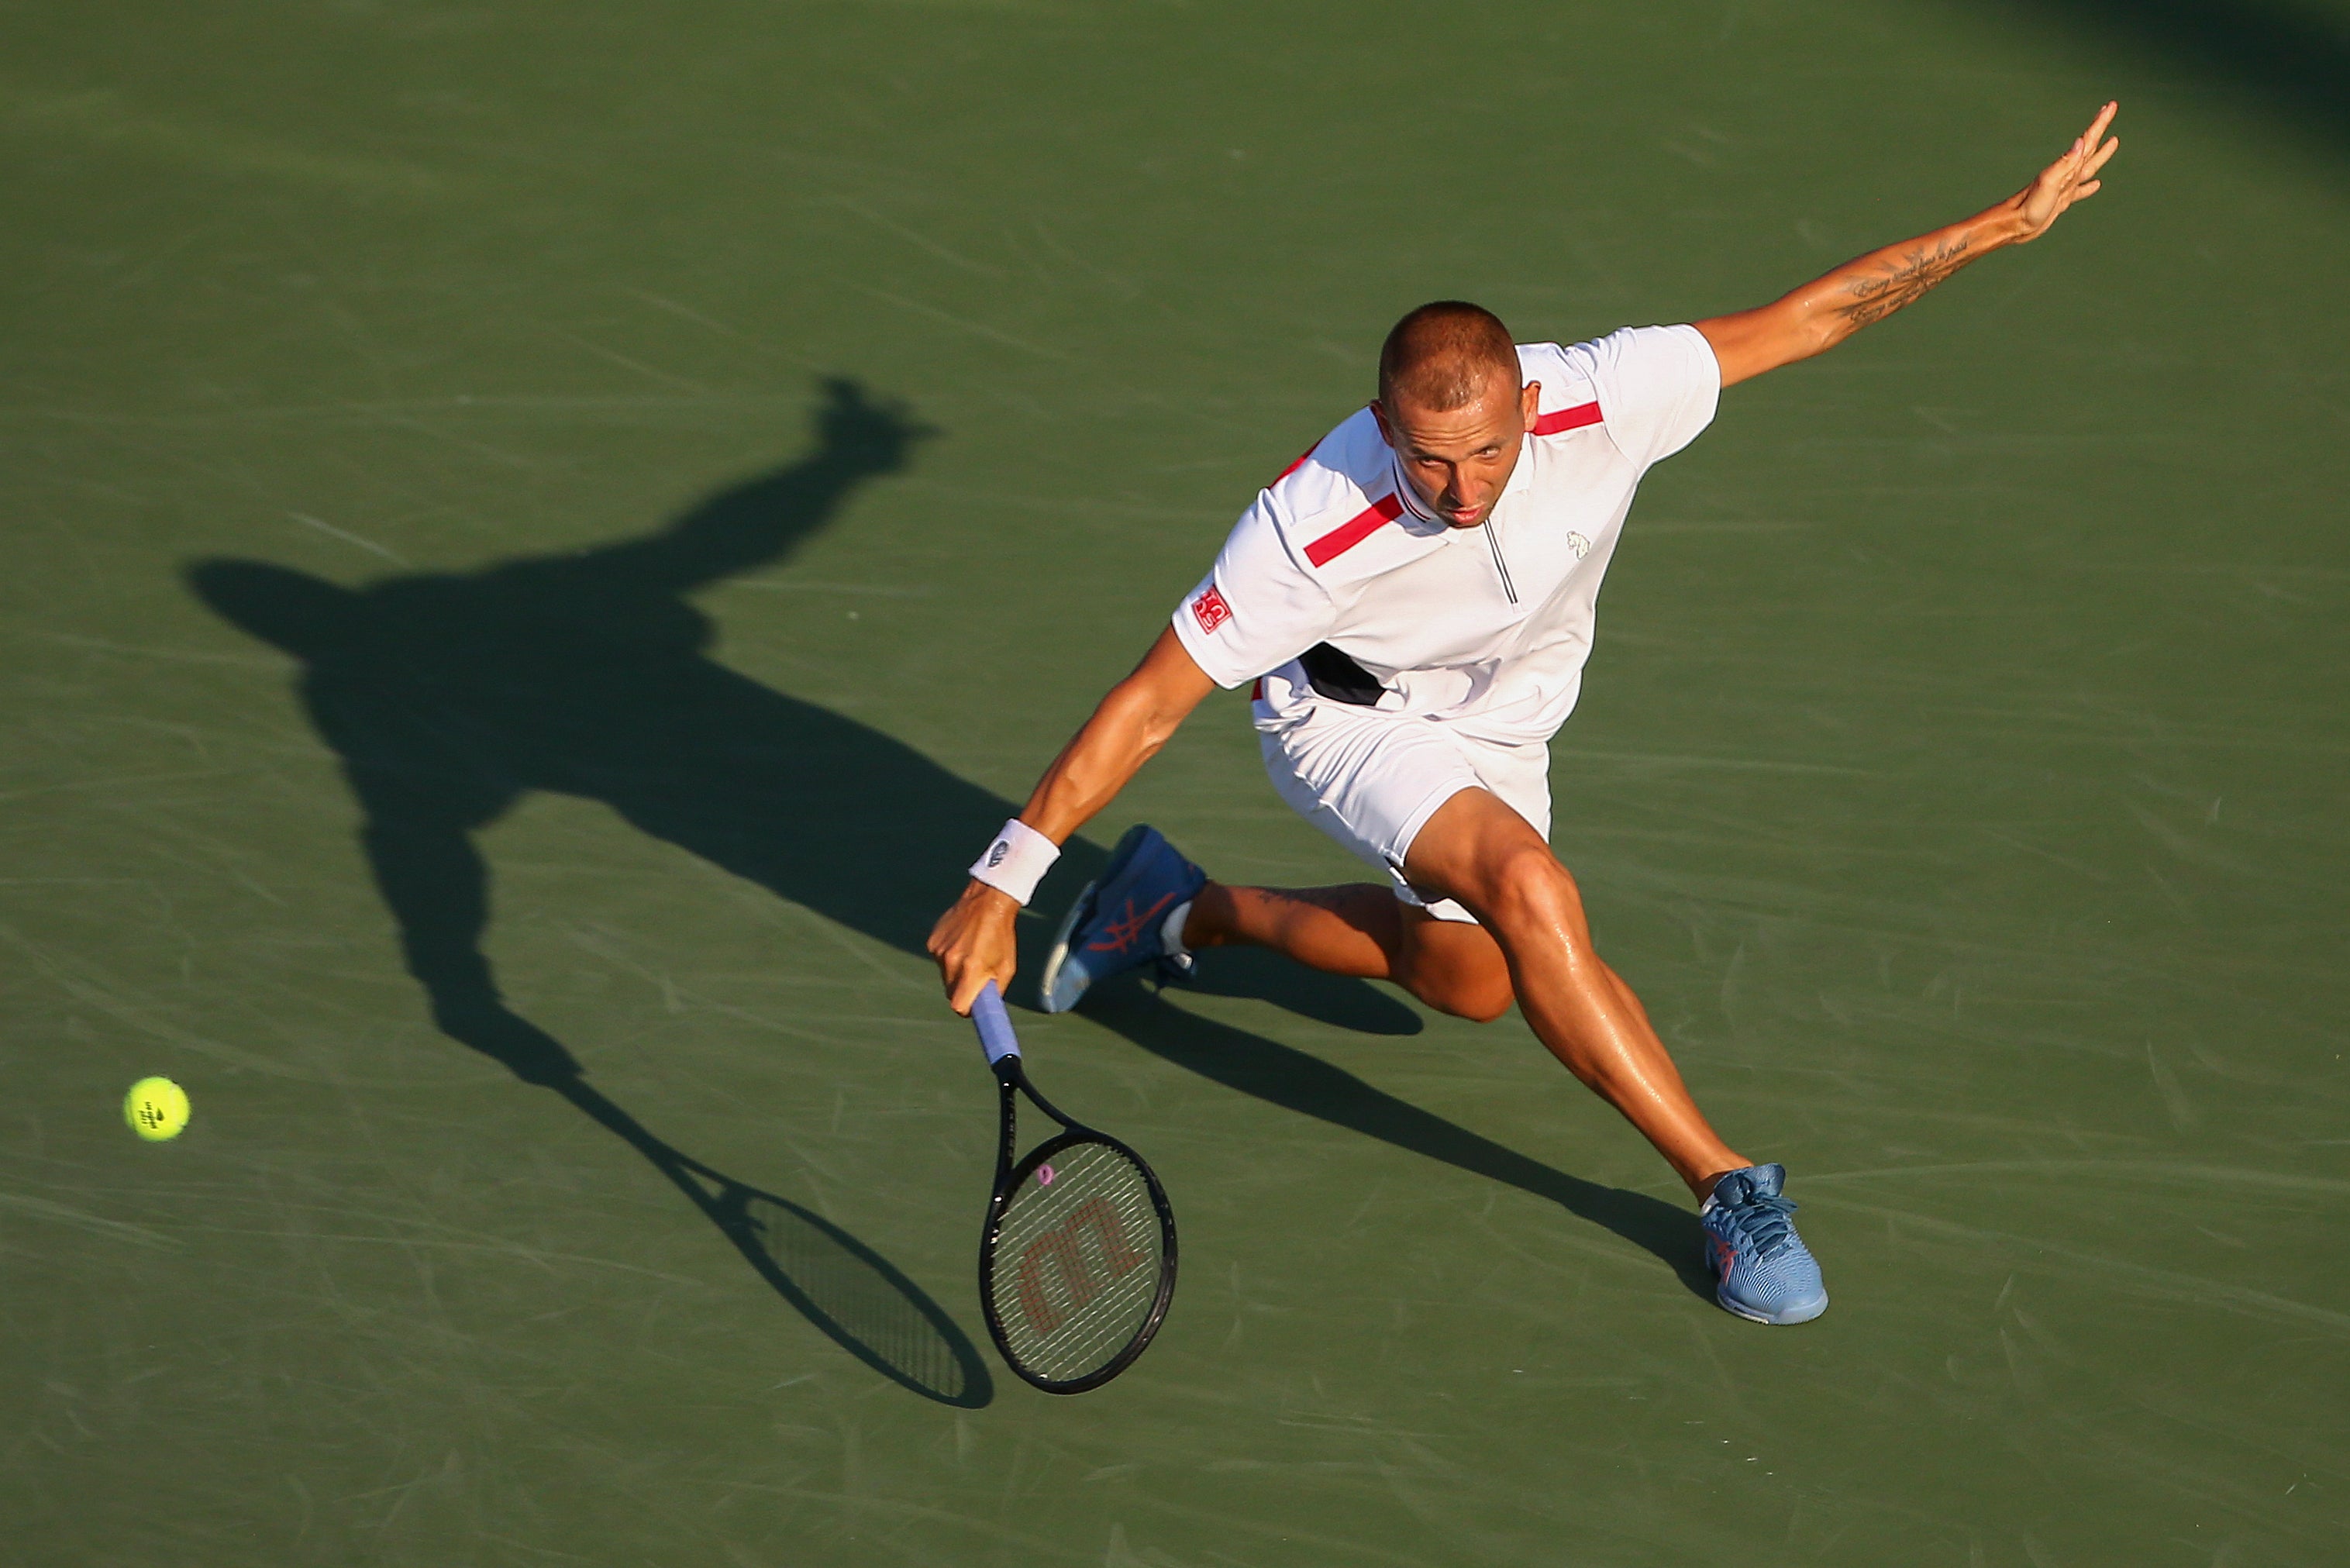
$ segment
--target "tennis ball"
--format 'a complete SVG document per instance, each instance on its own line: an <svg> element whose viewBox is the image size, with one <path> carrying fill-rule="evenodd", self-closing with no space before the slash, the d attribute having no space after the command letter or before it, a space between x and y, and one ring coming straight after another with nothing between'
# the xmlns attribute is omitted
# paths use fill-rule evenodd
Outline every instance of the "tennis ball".
<svg viewBox="0 0 2350 1568"><path fill-rule="evenodd" d="M164 1077L147 1077L133 1085L126 1097L123 1115L137 1136L150 1142L173 1138L185 1127L191 1111L187 1095L175 1082Z"/></svg>

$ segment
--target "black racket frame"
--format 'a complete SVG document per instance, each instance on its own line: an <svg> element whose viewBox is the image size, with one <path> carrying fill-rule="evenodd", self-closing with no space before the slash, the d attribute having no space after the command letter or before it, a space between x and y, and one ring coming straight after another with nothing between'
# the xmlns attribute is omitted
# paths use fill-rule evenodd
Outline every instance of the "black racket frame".
<svg viewBox="0 0 2350 1568"><path fill-rule="evenodd" d="M987 1330L1008 1366L1026 1383L1050 1394L1075 1395L1101 1386L1129 1366L1150 1344L1169 1310L1176 1281L1178 1255L1176 1227L1170 1202L1155 1171L1128 1144L1071 1118L1039 1094L1028 1081L1016 1051L991 1064L1001 1096L1001 1132L994 1187L986 1214L979 1256L980 1297ZM997 1309L993 1284L994 1255L1010 1199L1035 1168L1070 1148L1085 1143L1103 1144L1127 1158L1142 1173L1163 1239L1157 1293L1145 1324L1116 1358L1099 1369L1076 1379L1053 1379L1032 1371L1013 1351ZM1064 1129L1015 1161L1014 1157L1018 1096L1023 1095Z"/></svg>

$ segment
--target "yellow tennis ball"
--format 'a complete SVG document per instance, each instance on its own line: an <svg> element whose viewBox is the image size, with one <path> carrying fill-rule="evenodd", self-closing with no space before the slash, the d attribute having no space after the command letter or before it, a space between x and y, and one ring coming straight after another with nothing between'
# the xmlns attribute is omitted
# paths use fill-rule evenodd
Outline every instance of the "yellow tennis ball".
<svg viewBox="0 0 2350 1568"><path fill-rule="evenodd" d="M131 1087L124 1102L124 1115L130 1126L143 1140L161 1141L175 1137L186 1126L191 1110L187 1095L174 1081L159 1076L141 1079Z"/></svg>

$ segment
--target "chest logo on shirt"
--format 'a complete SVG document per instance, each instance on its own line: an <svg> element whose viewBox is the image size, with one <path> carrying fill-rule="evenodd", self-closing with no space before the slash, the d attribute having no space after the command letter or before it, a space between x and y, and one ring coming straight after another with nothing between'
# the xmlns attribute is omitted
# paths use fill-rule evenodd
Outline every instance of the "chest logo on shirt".
<svg viewBox="0 0 2350 1568"><path fill-rule="evenodd" d="M1571 531L1566 536L1566 545L1578 562L1586 557L1592 546L1589 539L1579 531Z"/></svg>
<svg viewBox="0 0 2350 1568"><path fill-rule="evenodd" d="M1217 587L1211 586L1191 601L1191 608L1202 632L1211 634L1232 618L1232 612Z"/></svg>

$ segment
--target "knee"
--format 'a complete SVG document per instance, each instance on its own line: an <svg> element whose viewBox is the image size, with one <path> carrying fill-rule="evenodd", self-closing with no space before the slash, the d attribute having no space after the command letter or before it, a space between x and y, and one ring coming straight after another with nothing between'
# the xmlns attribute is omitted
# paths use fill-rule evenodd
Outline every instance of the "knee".
<svg viewBox="0 0 2350 1568"><path fill-rule="evenodd" d="M1565 934L1572 945L1583 945L1586 924L1579 891L1571 874L1544 846L1527 845L1498 857L1487 872L1486 906L1495 925L1503 931L1541 931Z"/></svg>

